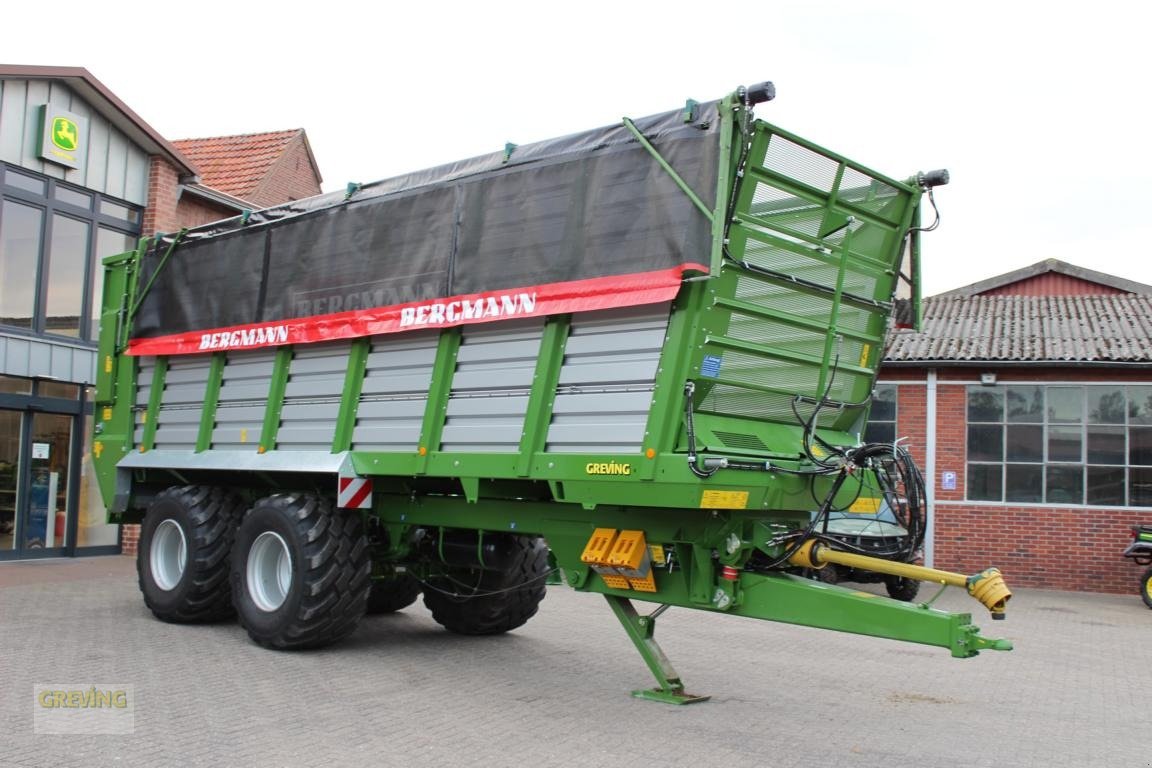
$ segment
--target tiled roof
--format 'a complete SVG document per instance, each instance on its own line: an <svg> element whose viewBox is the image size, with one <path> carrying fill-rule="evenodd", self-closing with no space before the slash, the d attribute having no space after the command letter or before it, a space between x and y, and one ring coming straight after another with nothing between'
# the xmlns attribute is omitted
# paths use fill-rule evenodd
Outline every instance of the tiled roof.
<svg viewBox="0 0 1152 768"><path fill-rule="evenodd" d="M1077 296L939 296L923 300L923 330L917 333L893 332L885 363L932 362L962 364L967 362L1092 363L1152 363L1152 295Z"/></svg>
<svg viewBox="0 0 1152 768"><path fill-rule="evenodd" d="M205 185L243 200L254 191L273 165L283 154L293 141L303 133L303 129L218 137L178 140L171 142L193 162L200 172L201 182Z"/></svg>

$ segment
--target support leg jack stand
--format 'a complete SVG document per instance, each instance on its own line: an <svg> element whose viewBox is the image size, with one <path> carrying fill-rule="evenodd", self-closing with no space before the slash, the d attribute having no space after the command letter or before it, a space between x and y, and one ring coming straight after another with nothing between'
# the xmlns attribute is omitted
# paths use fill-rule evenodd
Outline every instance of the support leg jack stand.
<svg viewBox="0 0 1152 768"><path fill-rule="evenodd" d="M649 616L639 616L629 599L605 594L606 599L659 684L657 688L632 691L635 697L672 704L689 704L708 700L711 696L700 696L686 693L679 676L654 638L656 618L667 606L662 606Z"/></svg>

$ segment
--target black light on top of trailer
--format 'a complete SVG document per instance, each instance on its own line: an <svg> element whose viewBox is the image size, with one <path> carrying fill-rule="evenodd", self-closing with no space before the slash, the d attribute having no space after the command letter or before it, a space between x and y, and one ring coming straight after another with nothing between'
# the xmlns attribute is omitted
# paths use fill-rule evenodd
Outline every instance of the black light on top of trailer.
<svg viewBox="0 0 1152 768"><path fill-rule="evenodd" d="M754 105L773 100L776 95L774 84L770 81L766 81L747 87L742 86L737 90L741 98L749 105Z"/></svg>

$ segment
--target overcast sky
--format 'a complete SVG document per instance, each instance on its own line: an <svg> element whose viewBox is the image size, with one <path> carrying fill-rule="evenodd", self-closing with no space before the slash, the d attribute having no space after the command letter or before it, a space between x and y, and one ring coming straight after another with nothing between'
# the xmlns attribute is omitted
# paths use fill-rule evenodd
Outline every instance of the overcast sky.
<svg viewBox="0 0 1152 768"><path fill-rule="evenodd" d="M501 149L506 141L522 144L682 106L685 98L716 99L739 85L773 79L779 98L758 108L757 115L888 175L904 179L919 170L947 167L953 182L936 193L944 222L924 240L924 293L934 294L1051 257L1152 285L1152 221L1145 192L1152 180L1148 97L1152 14L1142 3L1099 0L1093 3L943 2L893 0L784 2L568 2L242 3L8 2L3 12L2 63L85 67L166 138L177 139L305 127L328 191Z"/></svg>

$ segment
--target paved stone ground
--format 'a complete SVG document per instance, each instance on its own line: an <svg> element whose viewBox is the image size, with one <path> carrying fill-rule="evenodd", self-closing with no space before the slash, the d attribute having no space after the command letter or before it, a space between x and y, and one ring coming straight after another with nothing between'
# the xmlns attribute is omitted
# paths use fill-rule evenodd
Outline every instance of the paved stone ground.
<svg viewBox="0 0 1152 768"><path fill-rule="evenodd" d="M627 691L652 684L645 668L601 598L552 586L538 616L521 629L499 638L463 638L442 631L419 604L391 616L369 617L343 645L317 652L280 653L257 648L236 623L177 627L155 621L142 605L129 558L0 564L0 765L5 766L480 766L775 766L834 765L930 768L1152 766L1147 726L1152 715L1152 614L1137 597L1018 590L1005 623L978 619L988 633L1011 637L1017 650L958 661L941 649L675 609L661 617L657 636L693 691L713 694L711 703L677 707L633 699ZM132 684L136 730L129 736L34 735L34 684ZM937 603L953 610L984 610L954 589Z"/></svg>

